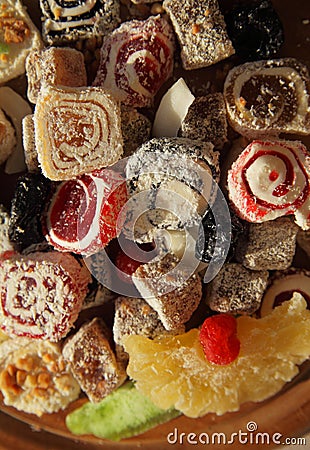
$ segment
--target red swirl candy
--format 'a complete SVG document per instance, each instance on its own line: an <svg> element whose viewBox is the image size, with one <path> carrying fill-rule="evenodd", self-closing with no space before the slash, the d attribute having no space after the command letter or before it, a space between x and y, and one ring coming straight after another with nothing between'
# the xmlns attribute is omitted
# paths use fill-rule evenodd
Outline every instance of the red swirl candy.
<svg viewBox="0 0 310 450"><path fill-rule="evenodd" d="M174 47L174 36L172 28L166 20L159 16L153 16L145 20L133 20L124 23L106 38L101 49L101 59L96 78L93 85L105 88L117 99L125 104L137 107L146 107L152 104L153 98L163 83L172 75Z"/></svg>
<svg viewBox="0 0 310 450"><path fill-rule="evenodd" d="M127 200L127 190L124 178L118 173L110 169L102 169L63 183L58 188L53 197L46 216L44 226L47 240L56 249L62 251L70 251L78 254L89 255L97 252L111 241L117 234L116 226L119 212Z"/></svg>
<svg viewBox="0 0 310 450"><path fill-rule="evenodd" d="M200 331L199 338L206 357L209 362L219 365L227 365L234 361L238 356L240 349L240 342L237 337L237 322L235 318L227 314L219 314L210 317L205 320Z"/></svg>
<svg viewBox="0 0 310 450"><path fill-rule="evenodd" d="M252 142L241 154L232 166L228 174L228 184L229 196L240 217L250 222L259 223L290 214L295 214L296 223L304 229L310 229L310 218L309 214L310 198L310 156L306 149L299 141L257 141Z"/></svg>
<svg viewBox="0 0 310 450"><path fill-rule="evenodd" d="M91 277L87 269L81 265L72 255L54 252L44 253L37 252L31 254L1 261L0 270L0 318L1 328L10 336L21 336L31 338L47 339L55 342L66 336L77 318L88 290L88 285L91 281Z"/></svg>

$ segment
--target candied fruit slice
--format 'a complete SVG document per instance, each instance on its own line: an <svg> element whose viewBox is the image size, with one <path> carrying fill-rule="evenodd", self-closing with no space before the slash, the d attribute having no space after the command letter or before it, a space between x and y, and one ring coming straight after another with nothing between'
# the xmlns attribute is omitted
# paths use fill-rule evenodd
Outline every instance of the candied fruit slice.
<svg viewBox="0 0 310 450"><path fill-rule="evenodd" d="M221 415L229 411L237 411L242 403L250 401L261 401L275 394L298 373L298 366L310 356L310 311L306 309L306 303L300 294L294 294L293 298L275 309L267 316L261 319L244 316L237 318L237 335L241 345L239 356L231 364L223 366L210 363L205 357L199 338L199 329L193 329L184 334L176 336L161 336L152 340L143 336L131 335L124 340L124 346L129 355L128 375L136 381L136 387L159 407L164 408L174 407L190 417L199 417L211 412Z"/></svg>

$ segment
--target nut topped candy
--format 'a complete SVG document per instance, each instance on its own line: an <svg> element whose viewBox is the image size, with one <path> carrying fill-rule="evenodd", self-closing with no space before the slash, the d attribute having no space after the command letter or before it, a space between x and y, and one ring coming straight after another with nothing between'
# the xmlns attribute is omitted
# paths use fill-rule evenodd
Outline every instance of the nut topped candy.
<svg viewBox="0 0 310 450"><path fill-rule="evenodd" d="M20 0L2 0L0 6L1 6L0 25L0 84L4 83L12 79L17 77L25 72L25 61L27 56L31 50L39 50L42 46L40 34L28 15L25 8Z"/></svg>
<svg viewBox="0 0 310 450"><path fill-rule="evenodd" d="M4 403L22 411L40 416L45 413L52 413L64 409L73 401L77 399L80 393L80 389L61 353L61 345L39 340L34 341L30 339L19 338L17 339L10 339L0 344L0 389L4 398Z"/></svg>

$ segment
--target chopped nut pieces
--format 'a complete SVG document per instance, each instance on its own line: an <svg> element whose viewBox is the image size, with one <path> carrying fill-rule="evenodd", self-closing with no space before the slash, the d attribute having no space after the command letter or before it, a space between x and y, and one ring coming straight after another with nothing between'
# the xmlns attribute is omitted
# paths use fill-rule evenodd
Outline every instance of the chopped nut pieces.
<svg viewBox="0 0 310 450"><path fill-rule="evenodd" d="M22 411L40 416L45 413L52 413L65 408L74 400L78 397L80 390L79 386L73 377L62 357L59 345L47 342L21 338L17 341L12 339L0 344L0 389L4 397L4 403L17 409Z"/></svg>

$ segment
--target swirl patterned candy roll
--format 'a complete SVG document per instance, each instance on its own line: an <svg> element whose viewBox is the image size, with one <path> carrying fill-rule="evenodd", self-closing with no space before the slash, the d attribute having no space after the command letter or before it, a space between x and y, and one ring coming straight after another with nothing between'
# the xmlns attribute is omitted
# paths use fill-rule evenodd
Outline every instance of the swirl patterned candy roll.
<svg viewBox="0 0 310 450"><path fill-rule="evenodd" d="M277 137L280 133L309 134L310 126L310 80L307 67L292 57L275 60L259 61L245 64L235 67L229 72L224 84L224 95L227 107L228 117L233 128L241 134L252 139L268 135Z"/></svg>
<svg viewBox="0 0 310 450"><path fill-rule="evenodd" d="M120 7L119 0L40 0L40 5L43 15L43 38L48 45L55 45L80 39L84 39L96 36L108 34L117 26L120 21Z"/></svg>
<svg viewBox="0 0 310 450"><path fill-rule="evenodd" d="M87 269L83 266L72 256L68 254L54 252L42 253L38 252L25 256L19 256L1 261L0 270L0 321L2 330L10 336L20 336L43 339L56 342L66 336L77 318L82 306L83 301L86 296L91 277Z"/></svg>
<svg viewBox="0 0 310 450"><path fill-rule="evenodd" d="M310 229L310 215L309 211L310 201L310 156L303 144L297 141L257 141L250 143L234 163L228 173L228 184L229 196L240 217L250 222L259 223L294 213L296 222L302 229Z"/></svg>
<svg viewBox="0 0 310 450"><path fill-rule="evenodd" d="M120 158L123 152L120 111L119 104L104 90L100 88L77 88L45 86L39 94L34 116L35 130L35 141L40 165L44 175L48 178L58 181L71 179L75 177L112 164Z"/></svg>
<svg viewBox="0 0 310 450"><path fill-rule="evenodd" d="M94 86L101 86L107 89L117 99L130 106L145 107L152 105L153 98L163 83L172 75L174 47L174 36L172 28L167 21L159 16L152 16L145 21L133 20L124 23L105 39L101 51L101 59Z"/></svg>
<svg viewBox="0 0 310 450"><path fill-rule="evenodd" d="M96 253L118 235L116 225L119 212L127 200L127 190L126 183L122 175L110 169L106 168L80 177L74 180L66 181L60 184L51 201L44 222L46 230L46 239L56 250L73 252L78 254L89 255Z"/></svg>

